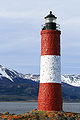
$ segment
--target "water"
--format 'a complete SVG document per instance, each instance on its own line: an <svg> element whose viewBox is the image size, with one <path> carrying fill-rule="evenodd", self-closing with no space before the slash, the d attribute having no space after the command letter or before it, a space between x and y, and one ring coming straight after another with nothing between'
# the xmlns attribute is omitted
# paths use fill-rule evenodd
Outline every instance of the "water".
<svg viewBox="0 0 80 120"><path fill-rule="evenodd" d="M80 113L80 103L64 103L63 106L63 110L66 112L71 112Z"/></svg>
<svg viewBox="0 0 80 120"><path fill-rule="evenodd" d="M9 112L9 113L20 114L25 113L37 108L37 102L0 102L0 113Z"/></svg>
<svg viewBox="0 0 80 120"><path fill-rule="evenodd" d="M34 109L37 109L37 102L0 102L0 113L8 112L11 113L20 114L28 112ZM80 113L80 103L64 103L63 106L63 110L66 112L73 112Z"/></svg>

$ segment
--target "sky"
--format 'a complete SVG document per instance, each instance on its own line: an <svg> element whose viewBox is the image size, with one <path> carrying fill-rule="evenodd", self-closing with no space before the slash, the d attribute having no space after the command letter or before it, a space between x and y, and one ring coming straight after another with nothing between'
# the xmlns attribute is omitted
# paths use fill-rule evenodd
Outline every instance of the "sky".
<svg viewBox="0 0 80 120"><path fill-rule="evenodd" d="M40 36L41 38L40 33L42 26L44 23L44 17L49 14L49 11L52 10L54 15L56 15L58 18L57 23L60 24L61 36L61 70L62 74L80 74L80 0L32 0L0 0L0 64L8 68L14 69L15 70L21 73L28 74L28 73L35 74L39 74L40 68Z"/></svg>

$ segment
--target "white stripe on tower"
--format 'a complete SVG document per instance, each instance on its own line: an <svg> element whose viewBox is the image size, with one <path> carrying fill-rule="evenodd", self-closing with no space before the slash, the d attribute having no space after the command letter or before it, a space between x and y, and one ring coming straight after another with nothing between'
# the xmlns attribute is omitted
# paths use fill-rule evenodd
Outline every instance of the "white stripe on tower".
<svg viewBox="0 0 80 120"><path fill-rule="evenodd" d="M52 55L43 55L45 56L41 56L41 67L40 71L41 69L40 74L40 83L61 83L61 67L60 56Z"/></svg>

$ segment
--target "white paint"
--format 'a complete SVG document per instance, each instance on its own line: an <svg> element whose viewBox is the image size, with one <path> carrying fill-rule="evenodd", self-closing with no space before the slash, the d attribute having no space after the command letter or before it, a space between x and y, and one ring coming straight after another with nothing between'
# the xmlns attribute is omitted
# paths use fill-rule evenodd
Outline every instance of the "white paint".
<svg viewBox="0 0 80 120"><path fill-rule="evenodd" d="M40 74L40 83L61 83L61 65L60 56L52 55L43 55L45 56L41 56L41 67L40 71L41 69Z"/></svg>

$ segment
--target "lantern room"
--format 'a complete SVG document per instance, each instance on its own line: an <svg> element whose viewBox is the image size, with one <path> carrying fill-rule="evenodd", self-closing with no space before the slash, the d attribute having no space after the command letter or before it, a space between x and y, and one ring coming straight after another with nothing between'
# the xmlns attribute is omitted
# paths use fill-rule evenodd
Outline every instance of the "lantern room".
<svg viewBox="0 0 80 120"><path fill-rule="evenodd" d="M42 30L56 30L57 26L56 28L56 21L57 17L54 17L56 16L52 14L52 11L50 11L50 14L45 17L45 24Z"/></svg>

